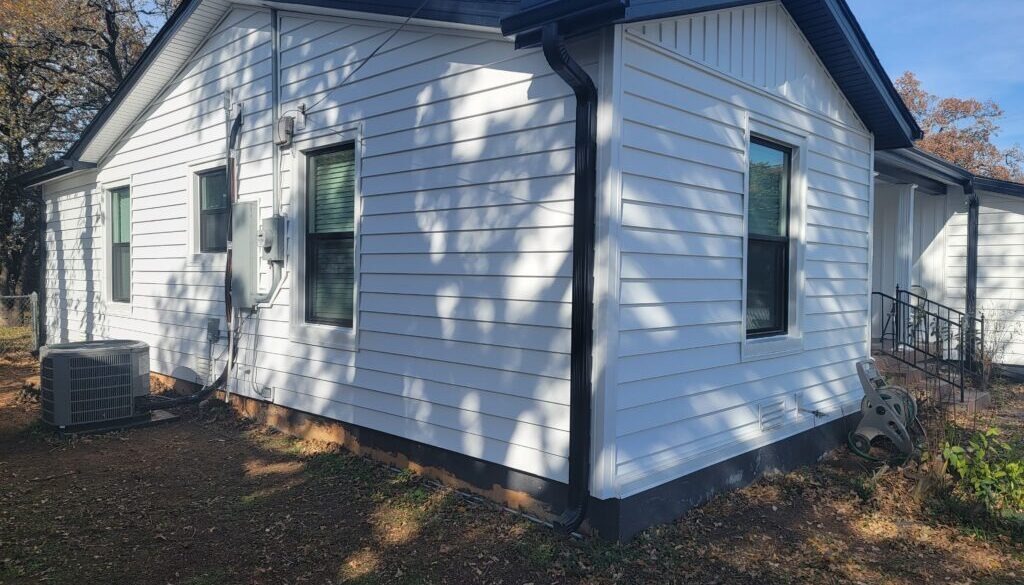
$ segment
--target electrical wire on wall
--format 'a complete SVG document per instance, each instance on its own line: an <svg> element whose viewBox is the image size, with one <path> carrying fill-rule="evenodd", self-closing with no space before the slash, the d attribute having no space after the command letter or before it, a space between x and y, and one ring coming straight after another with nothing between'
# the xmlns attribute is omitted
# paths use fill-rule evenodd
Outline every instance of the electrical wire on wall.
<svg viewBox="0 0 1024 585"><path fill-rule="evenodd" d="M326 109L318 110L316 108L330 97L332 93L343 88L350 79L363 67L369 62L396 36L406 27L411 20L417 16L430 0L422 0L415 10L408 15L397 28L396 28L379 44L375 47L367 57L358 64L336 85L332 88L328 89L319 99L310 106L300 105L299 109L288 110L284 115L291 113L299 113L303 115L304 120L310 116Z"/></svg>
<svg viewBox="0 0 1024 585"><path fill-rule="evenodd" d="M258 379L260 311L272 303L283 279L283 267L281 262L272 262L272 279L267 293L259 297L249 314L241 318L240 307L231 307L230 290L231 268L231 230L229 227L229 241L225 283L229 337L226 371L228 378L240 383L247 383L252 394L266 398L261 390ZM305 120L308 116L326 109L317 109L335 92L343 87L420 13L430 0L422 0L419 5L334 87L329 89L309 107L303 105L297 110L291 110L280 115L280 19L276 9L271 10L272 32L271 36L272 70L272 109L276 126L290 113L301 113ZM231 205L238 202L239 173L237 172L240 149L238 137L234 132L238 129L233 125L229 131L228 152L229 196ZM275 136L272 155L273 165L272 177L273 213L275 218L280 217L280 177L281 141ZM243 367L248 368L246 377L235 374L235 358L243 341L243 337L248 337L242 356ZM230 399L230 384L224 385L226 399ZM246 333L245 324L252 321L251 333ZM274 241L272 245L277 246L283 245L283 241ZM239 110L239 128L241 114Z"/></svg>

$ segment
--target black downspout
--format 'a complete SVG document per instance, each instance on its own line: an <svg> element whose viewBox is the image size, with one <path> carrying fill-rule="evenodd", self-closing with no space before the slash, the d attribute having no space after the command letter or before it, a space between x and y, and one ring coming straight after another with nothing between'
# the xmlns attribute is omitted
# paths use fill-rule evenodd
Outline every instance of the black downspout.
<svg viewBox="0 0 1024 585"><path fill-rule="evenodd" d="M542 30L543 53L549 65L573 90L576 98L575 136L574 207L571 316L570 413L570 435L567 508L554 523L555 528L567 533L573 533L585 519L590 494L589 485L591 446L593 307L594 254L596 213L596 157L597 89L593 81L569 53L559 33L557 23L547 23Z"/></svg>
<svg viewBox="0 0 1024 585"><path fill-rule="evenodd" d="M48 222L46 201L41 187L36 188L38 196L37 204L39 205L39 232L38 236L40 271L37 292L37 321L34 325L37 333L36 352L47 343L47 335L48 301L46 285L47 271L47 241L46 234Z"/></svg>
<svg viewBox="0 0 1024 585"><path fill-rule="evenodd" d="M976 342L975 341L975 319L977 312L978 243L979 235L979 226L980 198L976 192L973 180L969 180L963 185L968 207L966 289L965 311L968 321L966 330L968 342L966 347L967 361L970 368L974 368Z"/></svg>

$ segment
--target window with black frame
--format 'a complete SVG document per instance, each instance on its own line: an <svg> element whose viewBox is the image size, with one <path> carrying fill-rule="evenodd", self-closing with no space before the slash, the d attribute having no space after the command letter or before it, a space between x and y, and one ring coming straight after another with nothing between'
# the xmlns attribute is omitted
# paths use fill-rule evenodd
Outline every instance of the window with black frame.
<svg viewBox="0 0 1024 585"><path fill-rule="evenodd" d="M199 197L199 248L201 253L219 253L226 252L228 228L228 186L226 169L222 167L196 174Z"/></svg>
<svg viewBox="0 0 1024 585"><path fill-rule="evenodd" d="M752 137L749 151L747 280L746 287L746 329L748 338L764 337L784 334L788 331L790 245L789 236L789 215L792 149L757 137Z"/></svg>
<svg viewBox="0 0 1024 585"><path fill-rule="evenodd" d="M131 232L131 204L129 187L121 187L110 191L111 237L111 300L118 302L130 302L131 290L130 278L131 274L130 240Z"/></svg>
<svg viewBox="0 0 1024 585"><path fill-rule="evenodd" d="M351 327L353 322L355 277L354 271L355 191L355 171L354 144L348 143L343 145L313 152L307 155L306 242L306 318L307 322Z"/></svg>

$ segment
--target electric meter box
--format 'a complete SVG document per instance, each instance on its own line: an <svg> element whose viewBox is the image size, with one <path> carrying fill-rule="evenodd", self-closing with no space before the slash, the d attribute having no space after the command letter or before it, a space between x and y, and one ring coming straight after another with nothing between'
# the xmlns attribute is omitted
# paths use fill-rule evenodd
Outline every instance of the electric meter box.
<svg viewBox="0 0 1024 585"><path fill-rule="evenodd" d="M231 268L231 297L233 307L237 309L254 309L259 295L258 291L259 279L258 261L260 254L258 243L258 232L260 224L258 203L253 201L236 202L232 207Z"/></svg>
<svg viewBox="0 0 1024 585"><path fill-rule="evenodd" d="M285 218L279 214L274 216L262 219L262 237L263 257L265 261L272 262L284 262L285 256Z"/></svg>

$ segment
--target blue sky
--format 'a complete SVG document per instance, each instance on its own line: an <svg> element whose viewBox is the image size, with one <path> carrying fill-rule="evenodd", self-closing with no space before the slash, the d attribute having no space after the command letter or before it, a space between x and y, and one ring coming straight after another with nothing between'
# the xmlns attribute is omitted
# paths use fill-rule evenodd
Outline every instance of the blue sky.
<svg viewBox="0 0 1024 585"><path fill-rule="evenodd" d="M1024 141L1024 0L847 0L887 72L894 78L909 69L917 74L926 90L940 96L972 97L995 100L1005 112L997 142L1003 148Z"/></svg>

